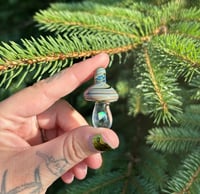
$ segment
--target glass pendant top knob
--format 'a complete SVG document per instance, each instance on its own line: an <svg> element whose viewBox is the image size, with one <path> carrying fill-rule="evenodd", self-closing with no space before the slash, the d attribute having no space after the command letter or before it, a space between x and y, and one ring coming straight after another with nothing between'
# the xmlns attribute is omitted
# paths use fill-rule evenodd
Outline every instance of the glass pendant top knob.
<svg viewBox="0 0 200 194"><path fill-rule="evenodd" d="M84 96L85 100L90 101L98 101L102 102L103 101L108 103L112 102L117 101L119 97L118 96L117 92L109 85L106 82L106 72L104 68L98 68L94 77L94 85L93 85L87 89L84 93Z"/></svg>

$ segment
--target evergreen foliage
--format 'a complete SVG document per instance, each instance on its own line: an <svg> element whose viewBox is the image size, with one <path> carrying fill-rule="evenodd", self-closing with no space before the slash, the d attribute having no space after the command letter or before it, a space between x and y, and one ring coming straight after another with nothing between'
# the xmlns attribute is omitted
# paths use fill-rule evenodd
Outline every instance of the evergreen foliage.
<svg viewBox="0 0 200 194"><path fill-rule="evenodd" d="M47 9L38 11L34 17L38 27L45 35L23 39L17 43L13 41L0 43L0 83L1 91L9 90L13 92L12 86L18 89L25 87L28 79L28 85L47 76L51 76L62 69L71 65L75 62L102 52L107 52L111 56L110 68L108 68L108 75L110 82L115 83L121 99L112 107L114 118L114 128L120 136L121 144L120 148L114 152L104 153L104 164L100 170L89 172L88 178L84 181L76 181L68 186L63 186L55 191L50 188L49 192L62 194L66 193L103 194L109 193L134 194L174 193L179 194L196 194L200 193L200 90L200 1L172 0L151 0L147 1L143 0L89 0L77 3L52 3ZM86 117L90 116L91 110L90 105L84 101L80 96L83 89L74 93L72 102Z"/></svg>
<svg viewBox="0 0 200 194"><path fill-rule="evenodd" d="M200 186L199 181L200 181L199 177L200 169L200 150L198 149L189 154L188 156L183 162L183 163L180 168L171 180L169 180L168 185L168 189L167 193L199 193Z"/></svg>

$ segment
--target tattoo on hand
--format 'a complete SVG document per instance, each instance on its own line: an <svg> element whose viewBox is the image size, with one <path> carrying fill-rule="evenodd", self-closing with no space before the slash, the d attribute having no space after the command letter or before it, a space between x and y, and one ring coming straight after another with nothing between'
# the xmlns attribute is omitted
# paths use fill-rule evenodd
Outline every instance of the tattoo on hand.
<svg viewBox="0 0 200 194"><path fill-rule="evenodd" d="M44 159L45 163L47 167L51 173L58 177L65 173L65 171L67 164L68 163L66 159L62 158L64 159L56 159L52 156L50 156L47 154L43 153L39 151L37 151L36 154L43 159Z"/></svg>
<svg viewBox="0 0 200 194"><path fill-rule="evenodd" d="M5 170L4 174L3 175L2 182L0 186L0 194L19 194L23 192L25 192L31 194L40 194L40 193L42 190L42 185L40 175L39 167L35 169L34 176L34 181L32 182L26 183L20 186L14 187L16 188L9 190L11 191L7 191L6 185L7 179L8 170Z"/></svg>

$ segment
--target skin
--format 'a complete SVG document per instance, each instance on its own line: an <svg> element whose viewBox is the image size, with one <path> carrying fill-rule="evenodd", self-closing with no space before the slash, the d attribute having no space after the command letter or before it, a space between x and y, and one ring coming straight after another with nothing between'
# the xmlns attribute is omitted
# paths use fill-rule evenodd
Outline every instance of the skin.
<svg viewBox="0 0 200 194"><path fill-rule="evenodd" d="M70 93L86 81L94 76L94 71L99 67L106 67L109 62L109 58L107 54L100 54L85 61L75 64L52 77L38 82L32 86L26 88L13 95L0 103L0 190L0 194L44 194L47 189L56 179L60 177L67 183L71 183L75 176L78 180L86 177L88 167L95 169L99 168L102 163L101 152L96 149L92 143L95 136L101 135L105 143L114 149L118 147L119 141L118 137L112 130L104 128L94 128L88 125L85 119L67 102L60 98ZM42 140L41 129L45 130L48 141L44 143Z"/></svg>

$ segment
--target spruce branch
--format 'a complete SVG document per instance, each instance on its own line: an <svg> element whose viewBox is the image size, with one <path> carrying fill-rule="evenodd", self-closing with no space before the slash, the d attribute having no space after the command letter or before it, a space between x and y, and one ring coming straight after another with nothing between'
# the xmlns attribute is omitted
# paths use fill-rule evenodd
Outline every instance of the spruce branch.
<svg viewBox="0 0 200 194"><path fill-rule="evenodd" d="M187 37L197 41L200 41L200 21L199 23L192 21L181 21L177 22L170 24L169 31L167 32L171 33L181 35L185 37Z"/></svg>
<svg viewBox="0 0 200 194"><path fill-rule="evenodd" d="M186 9L181 9L178 13L176 18L175 18L168 24L169 28L169 33L183 35L181 36L187 37L194 40L195 41L199 42L200 38L200 29L199 31L200 25L200 12L198 8L196 7L192 7L194 8Z"/></svg>
<svg viewBox="0 0 200 194"><path fill-rule="evenodd" d="M148 194L150 193L155 194L159 194L158 190L154 187L154 185L143 177L139 176L134 176L136 177L131 177L130 181L129 181L132 186L129 191L129 193L133 192L135 194Z"/></svg>
<svg viewBox="0 0 200 194"><path fill-rule="evenodd" d="M184 114L177 114L177 119L181 126L187 129L200 130L200 125L199 121L200 117L200 105L198 104L192 104L188 106L185 109L185 110Z"/></svg>
<svg viewBox="0 0 200 194"><path fill-rule="evenodd" d="M168 178L166 174L167 166L167 161L165 157L159 153L158 153L154 150L150 149L146 146L145 146L140 149L140 162L138 166L136 163L136 167L138 171L138 175L139 174L155 186L153 187L158 189L163 187Z"/></svg>
<svg viewBox="0 0 200 194"><path fill-rule="evenodd" d="M176 127L172 127L168 128L169 127L165 127L161 128L154 128L149 131L149 135L147 137L147 143L152 144L152 148L158 150L160 150L164 152L172 153L187 152L200 145L200 131L189 128Z"/></svg>
<svg viewBox="0 0 200 194"><path fill-rule="evenodd" d="M51 4L49 9L47 10L61 11L65 11L67 10L71 12L75 12L80 11L83 13L88 13L92 14L105 16L110 18L112 19L113 18L121 20L125 23L131 23L141 21L144 16L142 13L135 9L136 10L125 9L127 8L122 8L115 6L107 6L102 4L96 3L89 1L84 1L81 3L73 3L69 4L63 3L55 3Z"/></svg>
<svg viewBox="0 0 200 194"><path fill-rule="evenodd" d="M132 49L135 45L127 38L123 36L106 36L104 40L102 37L91 37L81 38L74 37L70 38L66 37L61 37L59 34L56 39L50 36L37 38L38 39L33 38L30 40L26 39L22 40L22 46L14 42L6 43L2 43L2 46L0 46L0 64L1 74L3 77L1 83L1 87L4 83L8 88L13 78L20 73L23 67L27 67L27 72L37 69L35 73L34 78L40 79L43 74L47 72L51 75L65 67L69 65L73 62L75 58L79 58L88 57L97 54L101 52L105 52L110 54L114 54L124 52ZM13 73L13 69L17 69L15 73Z"/></svg>
<svg viewBox="0 0 200 194"><path fill-rule="evenodd" d="M160 29L163 29L164 24L169 17L169 13L173 13L171 9L172 5L165 7L164 6L161 12L158 7L156 10L148 15L145 15L136 8L131 10L129 9L112 6L104 6L100 4L92 3L87 1L82 3L76 4L66 4L62 3L52 4L48 10L41 11L37 13L34 18L39 23L40 29L49 30L58 33L70 33L72 29L75 34L81 33L94 34L96 35L100 33L112 33L122 35L134 39L136 39L141 42L148 40L152 36L160 33ZM145 3L146 7L146 12L149 8ZM161 13L159 15L151 14L153 13L157 13ZM176 3L176 9L179 8Z"/></svg>
<svg viewBox="0 0 200 194"><path fill-rule="evenodd" d="M189 193L194 194L199 193L200 187L199 180L200 182L200 152L198 148L197 149L187 156L177 173L173 176L169 182L168 181L167 188L164 190L166 193L183 194Z"/></svg>
<svg viewBox="0 0 200 194"><path fill-rule="evenodd" d="M174 21L178 20L176 21L187 21L200 22L200 11L198 6L195 7L194 7L187 9L185 8L180 10L180 11L176 20Z"/></svg>
<svg viewBox="0 0 200 194"><path fill-rule="evenodd" d="M148 113L147 104L145 104L145 100L141 89L133 88L131 88L129 92L129 94L130 98L128 99L129 115L137 116L137 115L141 113L141 114L145 114L144 115Z"/></svg>
<svg viewBox="0 0 200 194"><path fill-rule="evenodd" d="M193 88L190 90L192 94L191 97L192 100L196 100L199 101L200 99L200 76L197 76L193 78L189 84L190 88L191 87Z"/></svg>
<svg viewBox="0 0 200 194"><path fill-rule="evenodd" d="M147 71L149 72L151 82L152 82L155 92L158 98L158 100L161 106L162 106L163 112L168 112L168 108L166 103L161 92L161 90L158 84L158 82L156 78L156 74L153 69L152 64L150 60L150 57L147 49L145 47L144 52L144 56L147 67Z"/></svg>
<svg viewBox="0 0 200 194"><path fill-rule="evenodd" d="M101 176L93 176L93 177L86 180L78 185L74 185L74 188L73 185L68 189L67 188L67 193L70 194L75 194L73 193L80 194L89 194L100 193L100 191L106 188L107 188L107 192L105 191L106 193L110 191L111 190L113 190L114 193L116 189L117 191L118 189L123 187L123 183L126 179L126 173L122 171L118 171L114 172L110 172L105 174Z"/></svg>
<svg viewBox="0 0 200 194"><path fill-rule="evenodd" d="M105 17L107 16L102 16L86 13L82 14L82 12L76 12L64 11L44 10L45 11L41 11L34 16L35 20L41 25L40 29L46 29L54 32L55 31L64 32L62 31L67 31L69 27L73 26L86 29L90 31L92 30L99 31L107 32L109 33L122 35L130 38L137 39L138 33L135 29L126 25L119 21L117 23L115 20Z"/></svg>
<svg viewBox="0 0 200 194"><path fill-rule="evenodd" d="M180 90L177 86L176 80L171 72L165 67L160 68L163 66L158 63L160 62L155 61L153 57L150 59L151 53L151 47L144 47L143 53L138 55L137 62L141 66L136 67L136 71L140 76L136 75L138 76L134 79L137 79L138 83L136 87L140 94L140 101L138 101L130 100L133 104L131 107L130 112L135 112L131 110L132 109L138 107L138 102L144 102L141 110L146 111L145 115L146 114L151 114L155 118L154 122L157 123L163 122L164 123L170 124L171 121L176 121L175 114L182 111L181 106L182 104L180 100L181 99L178 95L178 91Z"/></svg>
<svg viewBox="0 0 200 194"><path fill-rule="evenodd" d="M171 17L172 19L171 13L176 13L180 8L180 4L175 3L171 2L166 5L161 7L153 6L149 4L143 3L134 3L133 2L134 6L126 8L127 7L120 7L120 4L116 3L115 6L107 6L89 1L85 1L81 3L73 3L69 4L63 3L55 3L51 4L51 7L47 11L67 11L74 12L81 11L84 15L84 13L99 16L105 16L110 19L115 21L117 23L121 22L126 25L136 29L141 33L137 35L142 35L142 34L147 36L151 34L154 35L158 33L159 29L163 27L167 22ZM40 22L36 16L36 21ZM146 29L146 32L143 31ZM143 38L145 41L145 37Z"/></svg>
<svg viewBox="0 0 200 194"><path fill-rule="evenodd" d="M186 81L191 81L192 77L200 74L200 60L199 55L200 57L200 51L198 48L198 42L197 42L192 39L183 37L184 36L178 35L174 35L170 34L172 35L167 35L163 36L155 37L152 43L152 45L157 52L156 56L160 56L159 58L170 65L174 69L174 73L176 72L177 76L182 76L184 77Z"/></svg>

